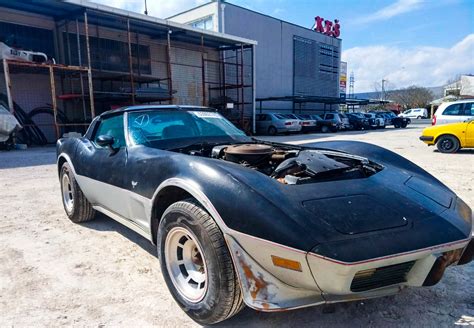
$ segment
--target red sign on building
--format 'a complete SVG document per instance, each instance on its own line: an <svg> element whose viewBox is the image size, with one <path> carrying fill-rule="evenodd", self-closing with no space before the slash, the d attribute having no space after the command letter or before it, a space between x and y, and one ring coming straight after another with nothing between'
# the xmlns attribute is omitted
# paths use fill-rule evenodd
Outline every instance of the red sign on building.
<svg viewBox="0 0 474 328"><path fill-rule="evenodd" d="M325 19L319 16L315 17L315 24L313 28L316 32L322 33L329 36L336 37L336 38L340 36L340 27L339 20L335 18L334 22Z"/></svg>

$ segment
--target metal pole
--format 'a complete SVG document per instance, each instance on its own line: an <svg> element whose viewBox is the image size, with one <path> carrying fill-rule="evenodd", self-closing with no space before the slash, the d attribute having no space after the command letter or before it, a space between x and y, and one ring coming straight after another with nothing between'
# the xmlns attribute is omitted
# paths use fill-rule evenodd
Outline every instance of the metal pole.
<svg viewBox="0 0 474 328"><path fill-rule="evenodd" d="M53 66L49 65L50 82L51 90L52 105L53 111L54 123L56 135L56 139L59 139L60 135L59 134L59 127L57 121L57 107L56 94L55 83Z"/></svg>
<svg viewBox="0 0 474 328"><path fill-rule="evenodd" d="M205 68L204 49L204 37L201 33L201 49L202 67L202 106L206 106L206 95L205 74Z"/></svg>
<svg viewBox="0 0 474 328"><path fill-rule="evenodd" d="M128 20L127 18L127 30L128 50L129 67L130 75L131 90L132 98L132 104L135 105L135 89L134 85L133 68L132 56L131 41L130 22L129 18Z"/></svg>
<svg viewBox="0 0 474 328"><path fill-rule="evenodd" d="M81 66L82 66L82 58L81 47L80 40L79 23L77 18L76 21L76 38L78 53L78 65ZM85 14L86 16L86 13Z"/></svg>
<svg viewBox="0 0 474 328"><path fill-rule="evenodd" d="M241 44L241 68L240 66L241 76L241 125L243 129L244 127L244 112L245 108L244 89L244 68L243 49L243 44Z"/></svg>
<svg viewBox="0 0 474 328"><path fill-rule="evenodd" d="M170 99L170 103L173 104L173 92L172 85L173 87L172 78L171 57L171 43L170 36L172 32L171 30L168 30L167 37L167 66L169 82L168 84L169 90Z"/></svg>
<svg viewBox="0 0 474 328"><path fill-rule="evenodd" d="M12 96L11 87L11 83L9 69L9 65L7 59L3 59L3 66L4 70L5 80L7 95L8 106L11 114L14 115L15 113Z"/></svg>
<svg viewBox="0 0 474 328"><path fill-rule="evenodd" d="M92 119L95 118L94 94L93 91L92 75L91 66L90 48L89 41L88 18L87 11L86 12L85 10L84 15L85 32L86 42L87 55L88 63L88 79L89 91L90 101L91 113Z"/></svg>
<svg viewBox="0 0 474 328"><path fill-rule="evenodd" d="M252 44L252 80L253 88L252 92L253 92L252 98L253 122L253 132L255 135L256 131L256 46ZM262 112L262 108L260 108L260 112Z"/></svg>

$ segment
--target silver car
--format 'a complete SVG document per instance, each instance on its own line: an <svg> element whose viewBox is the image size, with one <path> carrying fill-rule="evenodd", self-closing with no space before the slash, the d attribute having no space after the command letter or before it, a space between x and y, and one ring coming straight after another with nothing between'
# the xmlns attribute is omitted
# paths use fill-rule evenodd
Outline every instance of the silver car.
<svg viewBox="0 0 474 328"><path fill-rule="evenodd" d="M256 114L256 128L258 134L262 134L275 135L279 133L283 133L300 132L302 128L299 119L287 117L290 114L268 113L263 114Z"/></svg>

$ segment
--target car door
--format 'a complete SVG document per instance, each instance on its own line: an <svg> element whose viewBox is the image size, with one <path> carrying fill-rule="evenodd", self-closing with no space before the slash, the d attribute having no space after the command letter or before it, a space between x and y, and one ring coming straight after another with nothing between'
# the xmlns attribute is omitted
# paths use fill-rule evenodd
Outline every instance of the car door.
<svg viewBox="0 0 474 328"><path fill-rule="evenodd" d="M127 203L128 193L124 185L126 173L127 151L124 133L124 122L123 113L117 115L109 116L102 118L95 130L86 151L78 155L78 162L80 166L81 174L78 178L81 187L92 204L103 208L121 216L127 218L129 213ZM98 146L97 138L102 135L108 135L114 137L114 143L111 148Z"/></svg>
<svg viewBox="0 0 474 328"><path fill-rule="evenodd" d="M466 133L466 144L465 146L470 148L474 148L474 118L467 124Z"/></svg>
<svg viewBox="0 0 474 328"><path fill-rule="evenodd" d="M465 103L462 115L462 119L463 121L470 120L474 118L474 102L470 103Z"/></svg>

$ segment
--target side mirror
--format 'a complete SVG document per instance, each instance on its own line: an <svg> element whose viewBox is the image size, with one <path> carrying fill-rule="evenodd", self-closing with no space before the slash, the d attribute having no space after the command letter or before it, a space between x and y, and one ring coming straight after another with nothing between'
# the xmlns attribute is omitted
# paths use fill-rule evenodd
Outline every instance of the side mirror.
<svg viewBox="0 0 474 328"><path fill-rule="evenodd" d="M115 149L111 146L113 145L115 141L114 137L113 137L109 135L101 135L97 137L96 142L100 147L108 147L111 151L115 151Z"/></svg>

